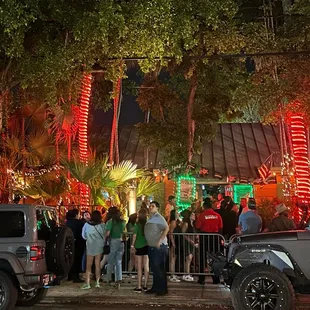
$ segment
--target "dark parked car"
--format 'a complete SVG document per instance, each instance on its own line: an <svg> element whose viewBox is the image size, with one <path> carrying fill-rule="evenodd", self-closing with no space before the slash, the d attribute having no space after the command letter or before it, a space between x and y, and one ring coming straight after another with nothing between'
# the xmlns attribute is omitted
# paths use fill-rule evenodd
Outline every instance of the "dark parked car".
<svg viewBox="0 0 310 310"><path fill-rule="evenodd" d="M286 232L280 232L243 236L236 237L229 243L227 257L212 257L214 270L223 274L226 284L230 287L231 291L233 306L239 310L291 310L295 309L295 293L309 291L310 287L310 231L290 231Z"/></svg>
<svg viewBox="0 0 310 310"><path fill-rule="evenodd" d="M59 226L55 208L43 206L23 205L0 205L0 310L12 310L16 305L21 306L32 306L37 303L45 297L48 286L59 284L61 279L66 277L72 265L74 248L74 239L72 231L68 228Z"/></svg>

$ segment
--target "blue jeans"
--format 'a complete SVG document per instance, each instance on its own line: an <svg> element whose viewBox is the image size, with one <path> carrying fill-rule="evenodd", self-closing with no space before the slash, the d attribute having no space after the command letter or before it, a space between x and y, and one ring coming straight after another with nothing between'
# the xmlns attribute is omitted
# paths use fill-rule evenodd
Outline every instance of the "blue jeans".
<svg viewBox="0 0 310 310"><path fill-rule="evenodd" d="M85 273L86 271L86 249L85 251L82 258L82 272Z"/></svg>
<svg viewBox="0 0 310 310"><path fill-rule="evenodd" d="M153 274L153 283L152 288L151 290L155 292L166 292L167 290L166 264L168 256L168 247L165 245L161 245L160 248L153 247L149 247L148 252L149 259L150 263L150 267Z"/></svg>
<svg viewBox="0 0 310 310"><path fill-rule="evenodd" d="M122 259L124 251L124 243L119 239L111 239L110 248L110 252L108 256L108 262L107 269L108 281L112 281L112 272L115 267L115 281L121 281L122 279Z"/></svg>

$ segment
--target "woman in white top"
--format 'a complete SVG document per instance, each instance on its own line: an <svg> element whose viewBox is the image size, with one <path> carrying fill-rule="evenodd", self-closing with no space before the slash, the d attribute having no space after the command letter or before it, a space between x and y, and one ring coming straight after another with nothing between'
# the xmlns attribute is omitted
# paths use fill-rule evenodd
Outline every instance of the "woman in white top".
<svg viewBox="0 0 310 310"><path fill-rule="evenodd" d="M90 277L92 266L95 260L96 279L96 283L95 287L100 289L100 282L99 284L101 272L100 263L103 252L104 242L105 229L105 225L101 221L101 213L98 211L94 211L89 222L84 225L82 232L82 236L86 241L87 264L86 271L86 278L85 283L82 287L82 289L91 289L90 282Z"/></svg>

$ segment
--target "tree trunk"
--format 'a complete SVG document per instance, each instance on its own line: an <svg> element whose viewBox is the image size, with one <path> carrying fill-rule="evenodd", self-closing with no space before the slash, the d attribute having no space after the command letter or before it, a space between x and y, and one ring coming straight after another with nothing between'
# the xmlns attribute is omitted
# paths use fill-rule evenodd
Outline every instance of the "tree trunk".
<svg viewBox="0 0 310 310"><path fill-rule="evenodd" d="M119 132L118 128L120 115L122 99L122 81L120 78L119 83L120 81L119 90L119 98L118 105L117 118L117 122L115 128L116 126L115 133L115 156L116 164L119 164L120 159L119 154L119 139L118 132Z"/></svg>
<svg viewBox="0 0 310 310"><path fill-rule="evenodd" d="M195 97L198 85L196 69L194 69L193 74L190 81L190 91L187 109L188 137L188 162L190 163L192 160L194 152L194 145L195 125L195 121L193 120L193 116Z"/></svg>
<svg viewBox="0 0 310 310"><path fill-rule="evenodd" d="M56 132L55 150L56 164L58 166L60 165L60 161L59 144L59 140L60 132L59 127ZM56 175L59 176L59 170L57 169L56 171Z"/></svg>
<svg viewBox="0 0 310 310"><path fill-rule="evenodd" d="M91 74L84 74L83 77L81 89L80 109L79 122L79 131L78 135L79 151L79 155L80 161L87 165L88 161L88 121L89 105L91 93L91 84L92 78ZM85 184L80 184L80 204L85 207L89 205L89 187Z"/></svg>
<svg viewBox="0 0 310 310"><path fill-rule="evenodd" d="M149 169L149 154L150 148L149 146L145 146L144 149L144 165L146 169ZM150 110L148 110L145 115L145 123L147 123L148 125L150 118Z"/></svg>
<svg viewBox="0 0 310 310"><path fill-rule="evenodd" d="M22 172L23 176L24 188L26 185L26 162L25 153L26 149L25 138L25 118L26 117L22 116L21 125L21 133L22 151ZM25 205L25 198L23 198L23 202Z"/></svg>
<svg viewBox="0 0 310 310"><path fill-rule="evenodd" d="M3 126L3 115L4 99L4 94L0 92L0 132L2 132Z"/></svg>
<svg viewBox="0 0 310 310"><path fill-rule="evenodd" d="M116 86L115 92L114 103L113 105L114 109L113 120L111 132L110 147L110 164L113 164L114 162L115 148L115 144L116 138L118 138L117 132L118 130L118 115L119 101L120 91L121 79L118 79ZM117 145L118 147L118 142Z"/></svg>
<svg viewBox="0 0 310 310"><path fill-rule="evenodd" d="M72 141L71 143L72 137L72 130L70 130L70 133L68 137L68 145L67 145L68 159L69 163L71 160L71 151L72 145L71 147ZM70 181L70 172L68 169L68 173L67 176Z"/></svg>

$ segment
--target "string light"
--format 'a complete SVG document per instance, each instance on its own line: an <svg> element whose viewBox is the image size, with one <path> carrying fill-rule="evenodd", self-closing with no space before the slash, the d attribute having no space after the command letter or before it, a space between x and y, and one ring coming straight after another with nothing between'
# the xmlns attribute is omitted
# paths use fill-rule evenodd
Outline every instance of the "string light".
<svg viewBox="0 0 310 310"><path fill-rule="evenodd" d="M79 124L79 132L78 136L79 146L79 155L80 161L86 164L88 163L88 135L87 131L88 125L88 121L89 105L91 93L91 84L92 78L91 74L84 73L83 77L81 89L80 107ZM81 205L89 205L89 196L90 194L89 187L85 184L80 183L80 201Z"/></svg>
<svg viewBox="0 0 310 310"><path fill-rule="evenodd" d="M296 180L295 185L296 194L299 202L304 203L309 203L310 199L310 174L309 167L308 150L307 135L304 117L304 114L300 112L296 112L292 113L288 113L288 127L291 140L291 149L293 161L294 165L293 174ZM302 219L302 212L301 208L297 207L296 209L295 216L298 222ZM301 105L299 102L295 102L291 104L292 108L297 107L297 108Z"/></svg>
<svg viewBox="0 0 310 310"><path fill-rule="evenodd" d="M306 134L306 130L303 115L300 113L296 114L290 115L289 120L289 129L291 134L292 146L292 151L294 159L295 167L295 175L297 186L297 196L306 202L309 202L310 181L308 153L307 141Z"/></svg>

